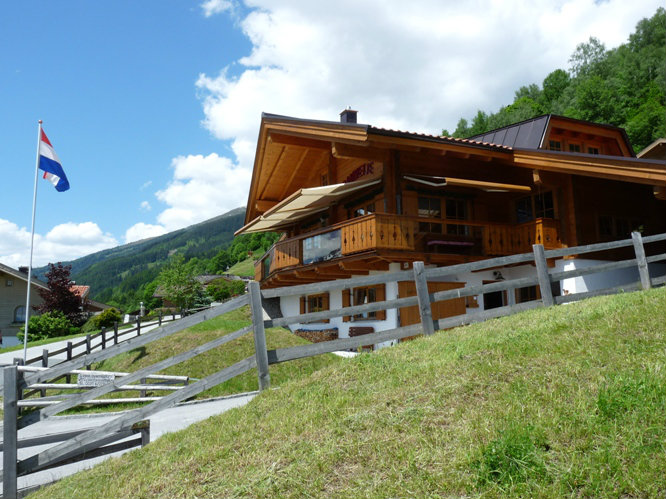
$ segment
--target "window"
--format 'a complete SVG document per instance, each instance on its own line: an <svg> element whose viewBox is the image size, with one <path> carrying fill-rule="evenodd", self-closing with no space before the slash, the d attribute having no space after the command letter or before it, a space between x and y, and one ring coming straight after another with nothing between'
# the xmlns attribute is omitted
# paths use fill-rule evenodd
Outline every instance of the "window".
<svg viewBox="0 0 666 499"><path fill-rule="evenodd" d="M571 143L569 145L569 152L580 152L581 149L579 144L575 144Z"/></svg>
<svg viewBox="0 0 666 499"><path fill-rule="evenodd" d="M555 218L555 214L553 198L552 191L547 192L538 194L534 196L535 212L536 218Z"/></svg>
<svg viewBox="0 0 666 499"><path fill-rule="evenodd" d="M531 220L535 217L533 216L532 203L532 196L521 198L516 201L516 209L517 223L523 223Z"/></svg>
<svg viewBox="0 0 666 499"><path fill-rule="evenodd" d="M590 154L599 155L599 148L595 147L588 147L588 153Z"/></svg>
<svg viewBox="0 0 666 499"><path fill-rule="evenodd" d="M428 218L441 218L441 202L440 198L419 196L418 199L418 216ZM441 224L432 222L419 222L419 231L424 232L441 233Z"/></svg>
<svg viewBox="0 0 666 499"><path fill-rule="evenodd" d="M555 218L554 196L551 190L546 192L537 194L517 199L515 202L516 210L516 217L517 223L524 223L539 218Z"/></svg>
<svg viewBox="0 0 666 499"><path fill-rule="evenodd" d="M467 220L467 203L465 200L455 199L446 199L446 220ZM447 234L452 235L461 235L463 236L468 235L469 230L469 226L465 225L451 224L447 224Z"/></svg>
<svg viewBox="0 0 666 499"><path fill-rule="evenodd" d="M26 310L25 306L17 306L14 312L14 322L18 323L22 323L25 322L25 314Z"/></svg>
<svg viewBox="0 0 666 499"><path fill-rule="evenodd" d="M6 279L6 287L12 287L13 285L13 280L11 279Z"/></svg>
<svg viewBox="0 0 666 499"><path fill-rule="evenodd" d="M549 149L552 150L556 151L560 151L562 150L560 141L550 140L549 143Z"/></svg>
<svg viewBox="0 0 666 499"><path fill-rule="evenodd" d="M522 303L536 300L541 298L540 291L538 287L536 285L532 286L515 289L515 293L516 303Z"/></svg>
<svg viewBox="0 0 666 499"><path fill-rule="evenodd" d="M380 285L366 286L343 290L342 297L343 307L373 303L385 300L385 284ZM380 310L378 311L372 311L354 315L353 317L347 316L343 317L343 321L386 320L386 310Z"/></svg>
<svg viewBox="0 0 666 499"><path fill-rule="evenodd" d="M351 218L363 216L374 213L375 211L375 203L374 202L358 207L357 207L352 210Z"/></svg>
<svg viewBox="0 0 666 499"><path fill-rule="evenodd" d="M300 313L302 314L318 312L329 310L329 293L322 293L313 295L303 296L300 299ZM319 322L328 323L329 319L322 319L313 322Z"/></svg>
<svg viewBox="0 0 666 499"><path fill-rule="evenodd" d="M607 215L598 216L598 224L599 236L608 239L615 239L631 237L631 232L636 230L637 231L642 232L644 227L640 219L625 217L619 217Z"/></svg>

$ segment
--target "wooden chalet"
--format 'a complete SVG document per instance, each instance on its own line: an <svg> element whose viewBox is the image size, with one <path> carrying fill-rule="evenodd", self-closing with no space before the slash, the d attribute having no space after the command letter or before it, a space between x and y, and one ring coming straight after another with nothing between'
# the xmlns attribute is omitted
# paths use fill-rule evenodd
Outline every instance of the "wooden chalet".
<svg viewBox="0 0 666 499"><path fill-rule="evenodd" d="M266 287L288 285L367 274L369 270L387 270L390 262L406 263L418 260L440 265L529 251L533 243L542 243L547 249L596 242L625 236L640 226L645 234L664 232L666 207L653 193L655 187L666 185L666 169L663 161L636 159L623 129L549 115L522 122L467 140L382 129L349 121L339 123L308 120L263 114L245 224L237 233L277 231L285 235L262 259L254 276Z"/></svg>
<svg viewBox="0 0 666 499"><path fill-rule="evenodd" d="M545 115L467 139L462 139L385 129L356 122L356 111L344 110L339 123L266 114L262 116L244 227L236 234L266 231L283 232L282 238L258 261L254 277L265 288L351 278L357 275L410 268L412 261L441 266L530 251L536 242L549 249L625 238L636 228L647 234L666 232L666 203L662 195L666 184L666 161L637 158L623 129L552 115ZM341 297L298 297L301 312L328 308L328 301L341 299L343 305L414 294L406 282L400 289L354 290L353 281ZM453 311L440 310L438 316L465 312L465 307L479 307L468 300ZM457 282L445 283L437 290L464 285L470 279L463 276ZM296 302L283 299L282 308L295 312ZM410 322L402 316L400 323Z"/></svg>

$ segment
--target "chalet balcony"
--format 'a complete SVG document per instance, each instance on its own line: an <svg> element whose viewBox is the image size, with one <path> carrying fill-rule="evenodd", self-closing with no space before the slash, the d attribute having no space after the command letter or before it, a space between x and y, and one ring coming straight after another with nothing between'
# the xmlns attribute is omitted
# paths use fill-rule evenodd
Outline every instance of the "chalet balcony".
<svg viewBox="0 0 666 499"><path fill-rule="evenodd" d="M387 261L408 261L422 259L436 263L476 260L488 257L501 256L532 251L532 244L543 244L547 250L561 247L558 220L542 218L516 225L461 220L457 221L399 215L376 213L360 217L292 238L278 241L255 265L255 280L264 281L288 270L296 270L302 276L309 269L351 259L361 259L364 255L381 258Z"/></svg>

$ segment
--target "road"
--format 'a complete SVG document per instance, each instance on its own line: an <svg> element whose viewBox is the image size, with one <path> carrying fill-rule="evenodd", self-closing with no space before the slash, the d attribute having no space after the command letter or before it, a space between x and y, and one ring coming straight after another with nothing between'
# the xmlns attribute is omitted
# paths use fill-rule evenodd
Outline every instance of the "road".
<svg viewBox="0 0 666 499"><path fill-rule="evenodd" d="M31 347L27 348L27 358L33 358L42 355L42 351L46 349L51 351L60 349L66 347L67 342L75 343L86 337L83 335L80 337L57 341L43 345ZM0 353L0 367L13 364L15 358L23 358L23 349ZM142 323L141 330L142 334L158 327L157 321ZM58 356L49 358L49 365L52 366L66 360L66 354L64 353ZM136 331L125 335L119 338L119 342L125 341L136 336ZM84 352L85 350L85 344L77 347L73 348L73 355Z"/></svg>
<svg viewBox="0 0 666 499"><path fill-rule="evenodd" d="M236 407L240 407L246 404L256 396L257 392L251 392L207 401L186 403L163 411L150 417L150 441L154 441L163 434L180 430L198 422ZM50 419L30 426L19 431L19 439L35 436L51 434L79 429L91 428L103 425L122 413L82 416L57 416ZM128 451L123 451L118 453L39 472L28 476L18 478L18 489L28 489L53 482L63 477L91 467L100 462L113 456L119 455ZM18 450L18 459L24 459L57 444L47 444Z"/></svg>

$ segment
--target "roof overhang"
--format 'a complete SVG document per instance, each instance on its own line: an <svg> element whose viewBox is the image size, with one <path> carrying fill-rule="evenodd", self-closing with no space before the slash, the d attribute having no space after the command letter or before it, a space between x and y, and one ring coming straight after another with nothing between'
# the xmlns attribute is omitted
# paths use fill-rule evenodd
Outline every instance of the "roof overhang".
<svg viewBox="0 0 666 499"><path fill-rule="evenodd" d="M587 155L546 150L513 150L513 157L514 164L523 167L570 174L658 186L666 186L666 161L641 159L617 156Z"/></svg>
<svg viewBox="0 0 666 499"><path fill-rule="evenodd" d="M327 210L331 204L354 192L381 183L381 178L368 181L360 181L324 186L300 189L263 214L257 217L236 232L235 235L246 233L264 232L281 229L319 212Z"/></svg>

